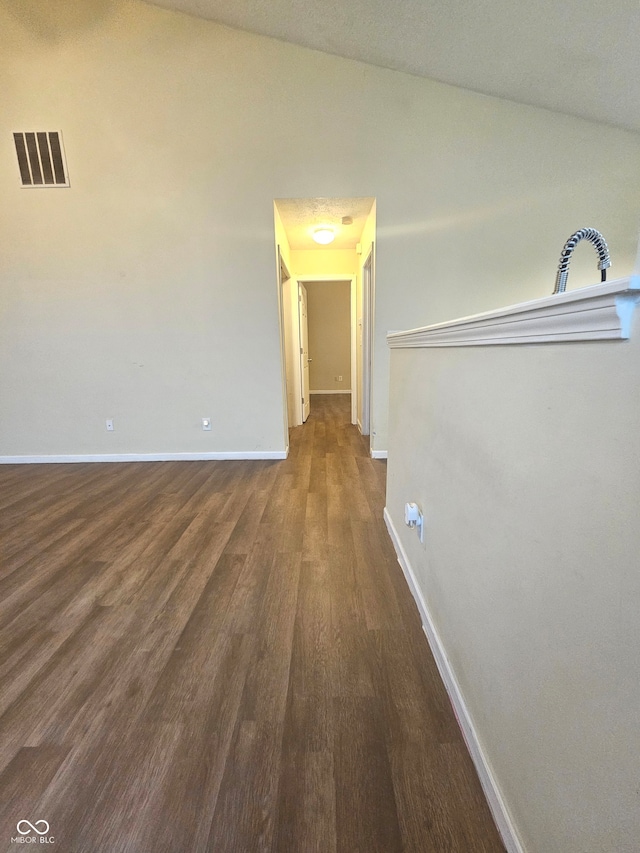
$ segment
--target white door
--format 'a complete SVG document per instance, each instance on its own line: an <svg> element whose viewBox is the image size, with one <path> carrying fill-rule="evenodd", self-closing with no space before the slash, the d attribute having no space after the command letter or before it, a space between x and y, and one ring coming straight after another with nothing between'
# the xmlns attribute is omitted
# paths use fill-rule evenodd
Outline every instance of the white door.
<svg viewBox="0 0 640 853"><path fill-rule="evenodd" d="M307 308L307 292L305 286L299 283L299 309L300 331L301 385L302 407L302 418L304 423L307 419L310 411L309 374L309 364L310 360L308 352L308 331Z"/></svg>

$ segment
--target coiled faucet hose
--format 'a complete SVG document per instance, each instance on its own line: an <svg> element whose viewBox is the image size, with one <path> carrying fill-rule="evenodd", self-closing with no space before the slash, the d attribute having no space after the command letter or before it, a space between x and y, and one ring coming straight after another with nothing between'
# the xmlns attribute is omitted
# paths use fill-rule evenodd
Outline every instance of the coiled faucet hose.
<svg viewBox="0 0 640 853"><path fill-rule="evenodd" d="M553 294L565 292L569 265L575 247L581 240L585 239L594 244L599 257L598 269L602 271L601 281L606 281L606 269L611 266L610 256L607 244L602 234L594 228L584 228L575 232L566 242L561 254Z"/></svg>

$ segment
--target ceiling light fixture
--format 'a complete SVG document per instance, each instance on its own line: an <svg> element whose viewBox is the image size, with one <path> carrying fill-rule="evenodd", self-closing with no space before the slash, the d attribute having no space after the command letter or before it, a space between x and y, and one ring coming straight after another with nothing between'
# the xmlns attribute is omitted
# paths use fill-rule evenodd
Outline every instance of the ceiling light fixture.
<svg viewBox="0 0 640 853"><path fill-rule="evenodd" d="M322 245L326 245L332 242L335 238L335 234L332 228L324 226L315 229L312 236L315 242Z"/></svg>

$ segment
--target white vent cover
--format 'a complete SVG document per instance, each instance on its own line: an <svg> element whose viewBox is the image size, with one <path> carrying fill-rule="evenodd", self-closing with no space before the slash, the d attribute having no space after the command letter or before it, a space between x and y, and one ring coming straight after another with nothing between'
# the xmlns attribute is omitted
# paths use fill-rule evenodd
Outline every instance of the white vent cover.
<svg viewBox="0 0 640 853"><path fill-rule="evenodd" d="M62 134L58 132L17 132L13 134L21 179L22 187L68 187L69 183L62 141Z"/></svg>

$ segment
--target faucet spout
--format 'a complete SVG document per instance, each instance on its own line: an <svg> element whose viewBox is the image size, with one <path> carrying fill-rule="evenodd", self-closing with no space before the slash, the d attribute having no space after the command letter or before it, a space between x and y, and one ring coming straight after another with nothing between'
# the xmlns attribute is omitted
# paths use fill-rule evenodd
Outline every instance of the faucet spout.
<svg viewBox="0 0 640 853"><path fill-rule="evenodd" d="M574 249L581 240L586 239L594 245L598 253L599 260L598 267L601 271L601 282L606 281L606 269L612 265L606 241L600 232L592 228L584 228L575 232L567 241L561 253L555 284L554 294L565 292L569 265Z"/></svg>

